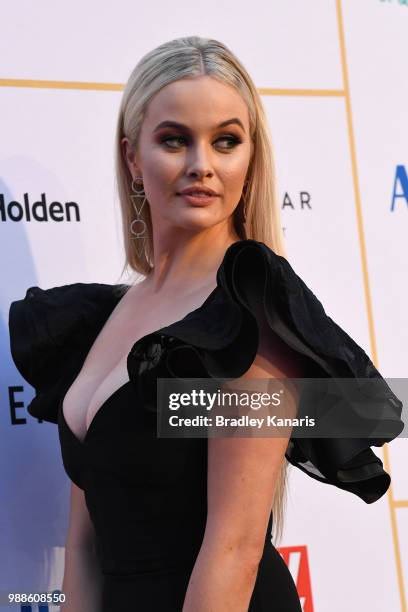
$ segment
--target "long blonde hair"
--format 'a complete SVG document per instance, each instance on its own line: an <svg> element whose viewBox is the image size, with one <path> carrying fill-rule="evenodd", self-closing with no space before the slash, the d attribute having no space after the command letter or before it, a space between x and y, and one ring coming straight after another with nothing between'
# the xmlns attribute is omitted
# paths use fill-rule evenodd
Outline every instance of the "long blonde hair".
<svg viewBox="0 0 408 612"><path fill-rule="evenodd" d="M152 222L148 202L144 205L141 217L146 224L145 251L139 256L129 231L129 226L135 218L131 197L131 187L132 177L123 155L122 139L127 136L132 148L136 150L141 127L149 101L165 86L180 79L197 76L208 75L235 88L246 102L249 113L250 133L253 143L253 154L248 168L246 188L234 212L234 226L241 239L252 239L263 242L279 255L287 257L282 230L278 200L275 167L269 128L261 98L249 74L235 55L222 43L216 40L194 36L178 38L162 44L143 56L131 73L123 92L117 122L115 144L115 159L117 188L122 215L122 226L125 254L125 261L122 272L129 266L133 271L146 276L153 268ZM275 544L281 539L283 529L288 463L284 457L277 481L272 508L273 518L272 538ZM246 222L241 214L245 198Z"/></svg>

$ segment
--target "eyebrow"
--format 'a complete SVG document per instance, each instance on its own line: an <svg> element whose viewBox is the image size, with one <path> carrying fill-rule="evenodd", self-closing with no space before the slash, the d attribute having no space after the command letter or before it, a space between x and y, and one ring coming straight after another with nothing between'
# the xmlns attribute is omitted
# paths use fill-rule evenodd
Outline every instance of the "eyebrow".
<svg viewBox="0 0 408 612"><path fill-rule="evenodd" d="M153 132L155 132L162 128L169 127L183 129L188 132L192 130L187 126L178 122L169 120L165 120L157 125ZM214 129L218 129L226 126L232 124L236 124L240 126L245 133L244 126L240 119L236 117L229 119L222 122Z"/></svg>

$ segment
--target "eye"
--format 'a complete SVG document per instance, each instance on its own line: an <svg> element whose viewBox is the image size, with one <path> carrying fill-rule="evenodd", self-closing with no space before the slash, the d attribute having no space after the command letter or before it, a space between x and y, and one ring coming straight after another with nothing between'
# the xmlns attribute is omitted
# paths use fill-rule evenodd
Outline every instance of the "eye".
<svg viewBox="0 0 408 612"><path fill-rule="evenodd" d="M227 149L233 148L238 145L242 143L241 139L233 135L228 135L219 138L218 141L220 140L229 143L230 146L226 147L221 147L224 148L229 148Z"/></svg>
<svg viewBox="0 0 408 612"><path fill-rule="evenodd" d="M228 146L221 146L220 149L231 149L238 145L242 143L241 139L234 135L229 134L219 138L214 142L219 143L217 142L221 141L227 142ZM178 148L177 144L174 147L170 142L179 143L186 142L186 138L179 136L166 136L161 139L160 142L166 144L169 148L176 149Z"/></svg>
<svg viewBox="0 0 408 612"><path fill-rule="evenodd" d="M169 136L171 137L166 137L162 138L160 142L166 144L167 146L169 142L176 141L181 141L186 140L182 137L180 136ZM171 149L172 148L176 148L178 147L174 147L169 145Z"/></svg>

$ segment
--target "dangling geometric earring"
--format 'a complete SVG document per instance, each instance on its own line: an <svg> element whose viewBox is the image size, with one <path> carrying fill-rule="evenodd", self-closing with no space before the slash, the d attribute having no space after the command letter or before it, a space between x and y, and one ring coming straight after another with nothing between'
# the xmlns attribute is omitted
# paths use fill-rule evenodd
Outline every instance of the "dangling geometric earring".
<svg viewBox="0 0 408 612"><path fill-rule="evenodd" d="M140 218L140 214L146 201L146 196L143 184L141 189L137 189L134 184L134 180L142 180L142 177L136 177L132 180L131 187L135 195L131 195L132 203L137 217L130 224L130 231L132 235L131 239L136 239L136 250L139 257L145 249L146 233L146 224L144 220ZM136 199L143 198L143 201L138 209ZM139 223L139 228L135 227Z"/></svg>

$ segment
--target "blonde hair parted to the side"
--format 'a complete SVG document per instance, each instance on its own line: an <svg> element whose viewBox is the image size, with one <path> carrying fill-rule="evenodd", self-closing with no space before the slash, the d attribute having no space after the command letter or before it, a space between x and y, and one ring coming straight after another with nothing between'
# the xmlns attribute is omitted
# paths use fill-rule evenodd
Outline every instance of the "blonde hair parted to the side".
<svg viewBox="0 0 408 612"><path fill-rule="evenodd" d="M116 181L121 209L125 254L125 262L122 272L129 266L133 271L148 276L153 266L152 221L147 200L140 217L146 222L145 250L140 257L130 233L130 224L136 218L131 198L132 191L131 186L132 178L123 155L121 142L124 137L128 138L132 147L136 151L141 127L149 101L165 86L180 79L208 75L235 88L246 102L249 112L250 134L254 145L252 157L246 178L248 182L245 190L246 220L244 224L242 213L243 195L234 212L234 226L241 239L252 239L263 242L279 255L287 257L281 225L274 160L268 124L260 96L251 78L237 57L220 41L195 36L177 38L162 44L142 57L132 72L124 89L117 122L115 148ZM284 457L277 482L272 509L273 515L273 540L275 544L282 537L285 505L288 463Z"/></svg>

